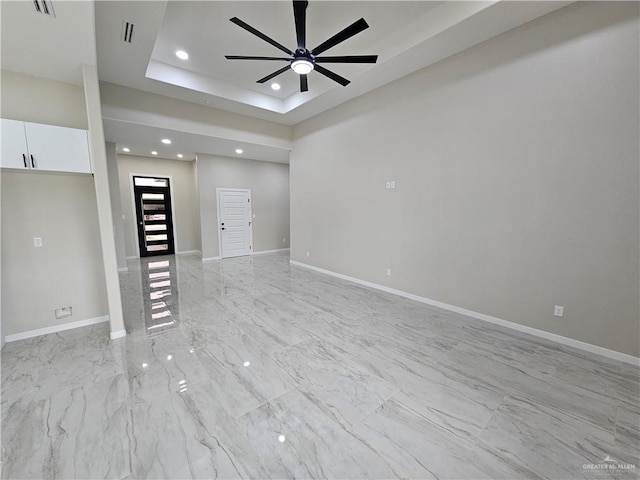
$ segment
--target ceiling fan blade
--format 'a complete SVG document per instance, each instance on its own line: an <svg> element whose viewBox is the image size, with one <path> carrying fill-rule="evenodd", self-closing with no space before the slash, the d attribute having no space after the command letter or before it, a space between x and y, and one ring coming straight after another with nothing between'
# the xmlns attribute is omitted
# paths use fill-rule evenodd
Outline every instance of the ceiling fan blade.
<svg viewBox="0 0 640 480"><path fill-rule="evenodd" d="M324 42L311 51L312 55L316 56L325 51L346 40L368 28L369 26L365 20L361 18Z"/></svg>
<svg viewBox="0 0 640 480"><path fill-rule="evenodd" d="M291 61L291 58L279 57L275 57L253 56L245 56L229 55L225 55L226 60L227 59L234 60L261 60L284 61Z"/></svg>
<svg viewBox="0 0 640 480"><path fill-rule="evenodd" d="M301 74L300 77L300 90L301 92L305 92L308 91L308 82L307 75L305 74Z"/></svg>
<svg viewBox="0 0 640 480"><path fill-rule="evenodd" d="M290 55L294 54L287 48L269 37L243 21L236 17L234 17L229 20L233 23L248 31L258 37L269 43L277 48Z"/></svg>
<svg viewBox="0 0 640 480"><path fill-rule="evenodd" d="M349 85L350 81L343 77L317 64L315 66L315 70L319 73L335 81L343 86Z"/></svg>
<svg viewBox="0 0 640 480"><path fill-rule="evenodd" d="M304 50L306 49L306 10L308 5L308 1L304 0L293 0L293 5L295 25L297 42L297 48Z"/></svg>
<svg viewBox="0 0 640 480"><path fill-rule="evenodd" d="M334 56L316 57L315 60L316 63L376 63L378 56L376 55L355 55L351 56Z"/></svg>
<svg viewBox="0 0 640 480"><path fill-rule="evenodd" d="M258 80L256 83L264 83L273 78L290 69L289 65L286 66Z"/></svg>

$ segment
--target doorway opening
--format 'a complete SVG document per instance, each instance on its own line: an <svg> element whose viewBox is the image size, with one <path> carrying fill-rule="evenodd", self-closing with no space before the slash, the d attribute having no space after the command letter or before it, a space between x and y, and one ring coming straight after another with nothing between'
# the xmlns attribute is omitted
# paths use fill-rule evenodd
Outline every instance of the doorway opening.
<svg viewBox="0 0 640 480"><path fill-rule="evenodd" d="M218 210L218 233L220 253L221 258L227 258L247 255L251 255L252 251L252 224L251 189L241 189L217 188L216 191Z"/></svg>
<svg viewBox="0 0 640 480"><path fill-rule="evenodd" d="M171 197L169 178L133 176L133 181L139 249L140 257L175 254L174 245Z"/></svg>

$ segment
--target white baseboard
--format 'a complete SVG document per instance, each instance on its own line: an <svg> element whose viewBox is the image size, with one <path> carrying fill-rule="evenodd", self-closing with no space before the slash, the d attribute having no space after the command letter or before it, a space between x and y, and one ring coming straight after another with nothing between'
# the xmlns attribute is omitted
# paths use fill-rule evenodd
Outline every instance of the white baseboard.
<svg viewBox="0 0 640 480"><path fill-rule="evenodd" d="M282 248L284 249L279 249L269 250L254 252L253 251L251 255L260 255L288 251L291 249L287 248ZM200 259L203 263L221 260L221 256L217 256L213 257L207 257Z"/></svg>
<svg viewBox="0 0 640 480"><path fill-rule="evenodd" d="M122 268L118 268L118 272L120 273L124 272L128 272L128 267L120 267Z"/></svg>
<svg viewBox="0 0 640 480"><path fill-rule="evenodd" d="M121 338L126 336L126 330L120 330L118 331L114 331L110 332L110 339L114 340L115 339Z"/></svg>
<svg viewBox="0 0 640 480"><path fill-rule="evenodd" d="M109 315L98 317L72 322L34 330L33 330L5 336L5 342L11 342L58 332L77 328L101 323L109 321Z"/></svg>
<svg viewBox="0 0 640 480"><path fill-rule="evenodd" d="M416 295L352 277L296 261L290 259L290 264L342 279L348 281L426 304L444 309L508 328L552 341L561 344L636 366L640 366L640 358L627 354L548 332L477 312Z"/></svg>
<svg viewBox="0 0 640 480"><path fill-rule="evenodd" d="M289 251L291 249L289 248L283 248L281 249L277 249L260 251L256 251L251 254L253 255L260 255L274 253Z"/></svg>
<svg viewBox="0 0 640 480"><path fill-rule="evenodd" d="M201 252L198 250L189 250L187 251L181 251L176 253L176 255L190 255L195 254L201 256Z"/></svg>

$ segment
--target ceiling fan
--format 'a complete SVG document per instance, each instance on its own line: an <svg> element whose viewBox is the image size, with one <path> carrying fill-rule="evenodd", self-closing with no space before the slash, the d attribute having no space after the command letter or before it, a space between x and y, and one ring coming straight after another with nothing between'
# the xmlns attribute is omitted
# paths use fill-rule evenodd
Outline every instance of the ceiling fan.
<svg viewBox="0 0 640 480"><path fill-rule="evenodd" d="M296 51L292 51L258 30L236 17L231 18L230 21L286 53L288 57L243 56L233 55L225 55L228 60L253 60L284 61L290 64L258 80L257 83L264 83L285 72L290 68L300 76L300 92L308 92L308 84L307 75L313 70L344 86L348 85L350 81L319 64L324 63L376 63L378 55L325 56L317 56L322 53L368 28L369 26L365 20L361 18L316 47L309 51L306 46L306 11L309 1L293 0L293 6L297 45Z"/></svg>

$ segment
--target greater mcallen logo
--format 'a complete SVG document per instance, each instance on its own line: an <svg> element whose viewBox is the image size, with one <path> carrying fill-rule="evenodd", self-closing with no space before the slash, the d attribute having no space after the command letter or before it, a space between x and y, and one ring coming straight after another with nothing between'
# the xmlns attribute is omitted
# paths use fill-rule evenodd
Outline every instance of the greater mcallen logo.
<svg viewBox="0 0 640 480"><path fill-rule="evenodd" d="M622 470L627 471L632 471L636 469L636 464L620 463L609 455L607 455L600 463L596 464L584 464L583 467L584 470L597 471L620 471Z"/></svg>

